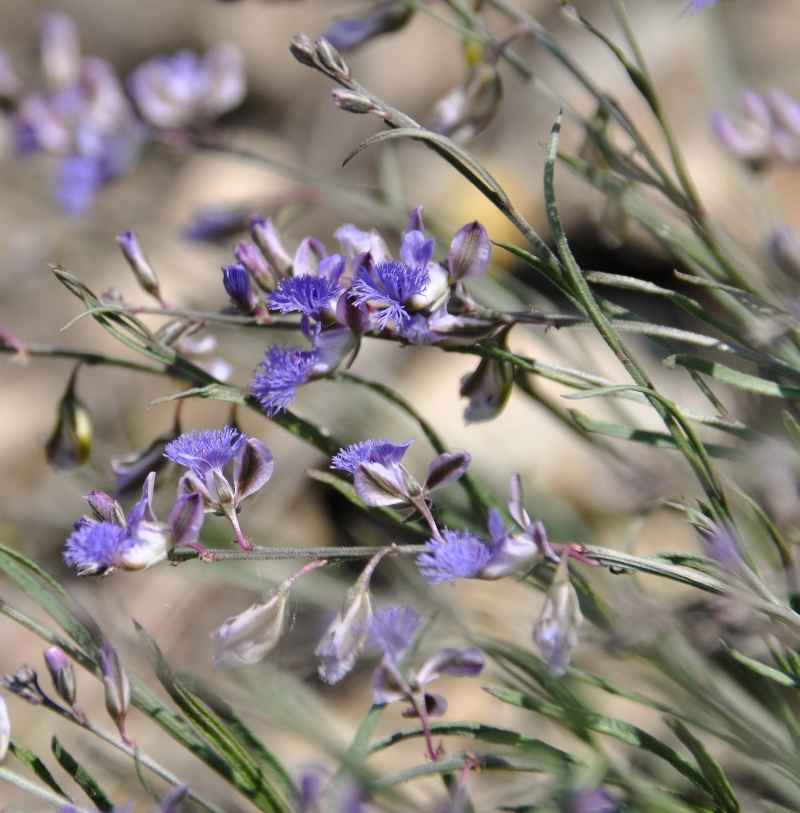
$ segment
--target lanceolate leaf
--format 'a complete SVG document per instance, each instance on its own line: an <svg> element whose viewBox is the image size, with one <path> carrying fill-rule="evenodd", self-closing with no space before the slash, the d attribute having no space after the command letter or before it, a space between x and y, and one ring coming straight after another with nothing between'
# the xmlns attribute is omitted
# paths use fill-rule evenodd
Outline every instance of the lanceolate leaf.
<svg viewBox="0 0 800 813"><path fill-rule="evenodd" d="M666 744L636 726L605 716L575 709L569 709L542 702L534 696L517 691L498 687L485 687L486 691L506 703L538 712L564 723L572 717L579 717L589 730L610 736L626 744L649 752L663 759L688 779L700 790L713 799L714 791L707 779L686 759Z"/></svg>
<svg viewBox="0 0 800 813"><path fill-rule="evenodd" d="M657 448L678 450L678 447L669 434L637 429L632 426L595 420L577 410L569 410L576 424L586 431L616 438L644 443L651 445ZM729 459L737 459L742 455L741 451L732 447L713 444L704 444L707 452L710 456Z"/></svg>
<svg viewBox="0 0 800 813"><path fill-rule="evenodd" d="M40 780L66 800L72 801L71 797L59 786L48 769L32 750L18 741L11 739L9 746L9 750L13 755L36 775Z"/></svg>
<svg viewBox="0 0 800 813"><path fill-rule="evenodd" d="M104 813L111 813L114 809L114 804L96 781L63 747L54 735L51 746L53 753L61 766L83 790L97 808Z"/></svg>
<svg viewBox="0 0 800 813"><path fill-rule="evenodd" d="M141 626L134 622L137 631L147 653L157 677L174 702L225 759L232 769L228 780L265 813L290 813L290 807L288 802L253 760L247 750L214 717L209 714L176 677L154 640Z"/></svg>
<svg viewBox="0 0 800 813"><path fill-rule="evenodd" d="M684 354L679 354L664 360L667 366L680 366L709 376L718 381L756 394L793 400L800 400L800 388L779 384L775 382L740 372L724 365L694 355Z"/></svg>

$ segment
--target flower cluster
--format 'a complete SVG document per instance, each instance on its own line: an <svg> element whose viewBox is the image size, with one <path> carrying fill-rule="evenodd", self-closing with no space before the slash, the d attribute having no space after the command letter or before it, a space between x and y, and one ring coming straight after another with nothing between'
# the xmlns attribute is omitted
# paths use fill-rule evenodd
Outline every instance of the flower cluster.
<svg viewBox="0 0 800 813"><path fill-rule="evenodd" d="M54 188L54 200L69 214L80 214L88 208L100 187L132 168L151 134L150 127L188 127L206 124L239 104L244 96L245 82L241 55L236 47L225 43L215 46L202 58L189 51L182 51L171 58L159 57L136 68L128 84L129 96L111 64L97 56L82 56L76 24L65 12L53 11L44 16L40 31L40 49L44 88L24 90L1 49L0 59L5 77L0 93L12 106L17 149L22 154L40 151L60 157Z"/></svg>
<svg viewBox="0 0 800 813"><path fill-rule="evenodd" d="M207 553L198 542L206 511L228 517L242 549L252 548L241 532L238 517L242 501L260 490L272 476L273 460L271 452L263 443L226 426L221 430L203 430L177 436L166 442L173 435L162 436L133 465L134 472L124 471L124 483L128 484L144 463L151 463L156 470L160 461L152 459L152 449L159 451L164 458L186 468L177 488L177 496L169 515L168 524L158 522L152 507L152 503L157 471L150 471L146 477L141 498L126 517L119 502L103 492L94 491L84 498L92 510L92 516L85 516L76 523L74 532L67 539L63 556L66 563L77 568L79 575L109 575L118 569L137 570L150 567L166 559L171 547L182 545L194 548L207 559ZM233 461L233 485L226 479L225 468Z"/></svg>
<svg viewBox="0 0 800 813"><path fill-rule="evenodd" d="M271 218L251 218L251 241L241 241L233 251L238 263L223 267L224 286L237 310L267 321L270 313L300 314L300 326L311 348L298 345L270 347L254 375L251 390L269 416L288 409L295 400L297 387L333 373L348 357L352 361L364 334L380 334L403 344L469 345L498 331L499 321L479 315L477 306L464 291L463 282L487 273L492 247L485 229L478 221L465 226L454 236L447 259L442 264L434 261L435 241L425 237L420 206L412 211L401 241L398 259L392 258L382 238L374 231L366 233L347 223L334 232L341 252L329 255L322 242L307 236L293 256L286 250ZM500 412L510 391L509 380L482 373L465 393L470 399L469 420L487 420Z"/></svg>

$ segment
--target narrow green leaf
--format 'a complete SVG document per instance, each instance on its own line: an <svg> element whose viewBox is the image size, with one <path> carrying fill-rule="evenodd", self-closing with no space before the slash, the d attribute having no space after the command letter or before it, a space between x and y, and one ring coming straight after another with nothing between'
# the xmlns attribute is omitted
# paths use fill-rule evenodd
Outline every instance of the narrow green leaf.
<svg viewBox="0 0 800 813"><path fill-rule="evenodd" d="M610 423L593 419L577 410L568 410L576 424L586 431L611 437L643 443L659 448L677 450L679 448L671 436L667 434L645 430L641 430L629 425ZM711 444L704 444L706 451L710 456L728 459L739 459L743 453L736 448Z"/></svg>
<svg viewBox="0 0 800 813"><path fill-rule="evenodd" d="M140 624L133 622L159 681L175 703L197 728L220 753L233 770L229 781L265 813L290 813L290 806L247 752L225 728L200 705L176 677L155 641Z"/></svg>
<svg viewBox="0 0 800 813"><path fill-rule="evenodd" d="M61 766L83 790L95 806L103 813L111 813L114 809L114 804L96 781L63 747L57 738L53 736L51 746L53 753Z"/></svg>
<svg viewBox="0 0 800 813"><path fill-rule="evenodd" d="M242 389L222 384L210 384L202 387L197 387L154 399L151 403L152 406L179 400L196 398L214 400L244 405L247 403L247 393Z"/></svg>
<svg viewBox="0 0 800 813"><path fill-rule="evenodd" d="M772 381L743 373L721 364L691 354L678 354L663 360L666 366L680 366L709 376L716 380L743 390L766 396L783 398L791 400L800 400L800 388L782 385Z"/></svg>
<svg viewBox="0 0 800 813"><path fill-rule="evenodd" d="M610 736L625 744L647 751L663 759L689 780L701 791L713 799L713 789L705 777L688 760L662 741L633 725L601 715L587 712L577 709L569 709L545 703L530 695L514 690L497 687L484 687L485 691L506 703L537 712L566 723L570 716L578 716L587 728L598 733Z"/></svg>
<svg viewBox="0 0 800 813"><path fill-rule="evenodd" d="M508 199L502 188L486 169L465 149L445 136L419 128L401 128L380 132L366 139L347 155L342 164L344 166L362 151L376 144L395 139L409 138L426 142L444 157L487 196L494 201L507 203Z"/></svg>
<svg viewBox="0 0 800 813"><path fill-rule="evenodd" d="M800 425L792 415L786 410L782 410L782 418L787 432L796 445L800 447Z"/></svg>
<svg viewBox="0 0 800 813"><path fill-rule="evenodd" d="M726 813L741 813L741 807L731 786L722 768L700 740L694 736L682 722L676 719L671 719L666 722L681 741L691 752L713 791L713 797Z"/></svg>
<svg viewBox="0 0 800 813"><path fill-rule="evenodd" d="M431 734L436 735L471 739L514 748L535 759L546 772L560 773L566 765L581 765L581 761L572 755L533 737L515 732L477 723L465 722L456 723L435 723L430 726ZM422 726L395 733L395 734L375 742L369 749L369 756L408 739L424 736Z"/></svg>
<svg viewBox="0 0 800 813"><path fill-rule="evenodd" d="M791 687L796 689L800 689L800 677L768 665L747 656L735 649L725 644L724 646L725 651L737 661L755 673L770 679L782 685Z"/></svg>
<svg viewBox="0 0 800 813"><path fill-rule="evenodd" d="M17 759L34 773L41 781L66 800L72 802L72 798L60 787L48 769L32 750L18 741L12 739L9 744L9 750Z"/></svg>
<svg viewBox="0 0 800 813"><path fill-rule="evenodd" d="M223 698L219 696L211 686L197 676L181 673L180 680L186 689L208 706L228 728L239 743L281 789L288 798L295 798L299 795L296 786L282 763Z"/></svg>

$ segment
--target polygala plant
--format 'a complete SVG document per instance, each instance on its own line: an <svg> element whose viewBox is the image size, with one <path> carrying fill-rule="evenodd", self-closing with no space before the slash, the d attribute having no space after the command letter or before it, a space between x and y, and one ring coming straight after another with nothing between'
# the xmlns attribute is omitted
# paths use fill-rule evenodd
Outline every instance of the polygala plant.
<svg viewBox="0 0 800 813"><path fill-rule="evenodd" d="M83 467L91 455L93 423L79 391L88 366L109 366L165 378L174 390L156 403L176 403L175 426L138 452L113 459L113 493L91 490L87 515L63 517L63 561L80 576L94 580L170 564L186 569L294 560L293 572L270 575L271 588L216 627L216 666L242 670L242 685L278 645L300 647L292 606L322 583L340 588L332 615L318 618L315 685L363 682L364 718L348 748L336 748L325 729L303 733L330 758L324 769L282 764L280 744L256 733L263 694L224 700L211 684L179 670L138 622L138 639L169 701L126 667L119 647L54 578L16 549L0 545L0 572L51 618L47 625L2 598L0 612L45 642L44 663L54 685L46 690L29 663L4 676L0 708L0 779L32 794L37 809L124 811L139 786L117 799L53 737L54 766L25 744L22 701L76 725L88 758L126 759L159 812L249 810L271 813L533 810L579 813L800 810L800 600L796 529L748 482L747 455L777 434L785 459L780 470L797 501L793 471L800 444L800 308L797 297L800 239L787 225L766 236L766 256L750 257L710 217L700 198L621 0L609 0L621 41L565 3L562 10L586 43L594 38L619 62L649 109L647 125L625 110L521 4L377 0L336 21L316 40L299 32L288 46L297 62L334 82L333 101L344 112L374 115L379 129L344 158L409 139L447 162L519 231L521 245L499 242L478 219L453 230L386 189L349 185L345 171L333 186L381 214L381 231L345 212L335 233L308 235L295 246L284 227L291 197L266 211L210 211L189 229L190 240L236 240L217 279L231 306L190 311L165 294L170 286L131 227L116 239L147 301L130 303L114 290L97 296L72 270L53 265L53 273L94 321L121 345L121 355L36 344L33 337L0 332L0 349L20 361L48 356L75 362L46 452L54 469ZM54 198L69 215L79 216L151 147L231 151L313 185L309 172L236 147L212 128L246 97L244 58L232 43L152 58L122 80L106 60L81 54L76 23L60 11L42 20L42 87L26 87L0 51L0 93L10 114L19 151L57 155ZM450 446L402 393L360 375L360 353L367 343L418 348L417 353L472 357L475 371L449 384L466 399L466 422L501 421L513 392L555 414L575 435L636 478L643 466L630 452L638 442L673 461L681 475L630 519L656 509L673 512L693 530L697 551L636 554L572 535L528 512L520 473ZM541 236L465 142L489 127L502 104L501 72L532 80L525 42L567 71L575 82L549 92L560 99L546 148L542 197L551 234ZM464 42L463 80L434 107L430 129L377 96L342 54L399 30L417 15ZM276 547L260 543L254 496L271 491L292 465L236 424L245 409L291 433L325 461L305 474L352 510L368 533L342 518L350 545ZM570 249L555 194L555 173L573 172L607 199L610 211L650 233L678 268L673 286L582 268ZM741 113L714 112L709 126L720 146L749 173L764 173L800 160L800 103L775 88L741 93ZM403 414L404 424L342 440L297 392L329 386L356 402L365 391ZM597 334L615 365L613 374L531 358L520 350L525 332L557 346L561 332ZM245 388L228 383L231 365L217 347L213 331L223 327L262 337L262 356ZM693 606L656 619L640 573L692 589ZM186 759L155 758L138 747L148 725L209 768L202 781L177 773ZM189 398L233 404L229 423L184 431L180 405ZM571 400L605 399L618 417L615 423L563 408L536 388L539 378L557 383ZM463 608L483 591L483 606L504 609L502 580L531 596L493 626ZM736 4L687 0L685 26L719 22ZM112 730L78 705L90 679L102 682ZM647 297L668 301L693 328L653 322ZM384 737L375 735L384 708L397 701L410 721ZM490 462L510 481L509 495L496 493L478 476ZM623 407L632 403L649 410L660 428L637 427ZM569 101L576 81L597 110L587 118ZM333 566L362 561L347 587L329 576ZM523 269L516 278L492 264L500 252L516 257ZM583 135L578 154L561 147L562 126ZM229 785L230 807L219 806L212 782ZM747 393L765 408L747 411L735 391ZM156 490L172 507L155 513ZM702 619L706 642L686 619ZM546 280L553 302L535 291ZM367 692L364 665L375 667Z"/></svg>

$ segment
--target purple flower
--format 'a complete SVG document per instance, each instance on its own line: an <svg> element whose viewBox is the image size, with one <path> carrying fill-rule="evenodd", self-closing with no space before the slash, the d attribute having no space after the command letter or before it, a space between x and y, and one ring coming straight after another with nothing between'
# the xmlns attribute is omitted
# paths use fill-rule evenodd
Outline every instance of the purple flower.
<svg viewBox="0 0 800 813"><path fill-rule="evenodd" d="M170 460L189 469L195 474L208 482L215 470L221 474L228 462L232 459L247 436L228 426L220 430L195 430L187 434L183 434L165 447L164 455Z"/></svg>
<svg viewBox="0 0 800 813"><path fill-rule="evenodd" d="M137 68L129 79L129 90L144 118L157 127L183 127L206 124L239 105L244 98L246 87L243 59L240 50L232 43L219 43L201 56L189 50L181 50L170 57L160 56L150 60Z"/></svg>
<svg viewBox="0 0 800 813"><path fill-rule="evenodd" d="M374 261L389 259L389 252L383 240L377 231L365 232L358 229L352 224L344 224L334 232L334 236L339 242L342 253L352 259L359 255L369 253Z"/></svg>
<svg viewBox="0 0 800 813"><path fill-rule="evenodd" d="M371 303L379 308L375 314L379 327L384 330L392 321L397 325L403 325L410 317L407 308L410 298L423 294L431 279L426 265L407 263L395 260L381 260L376 264L371 262L368 269L362 268L357 272L352 285L353 299L359 304Z"/></svg>
<svg viewBox="0 0 800 813"><path fill-rule="evenodd" d="M603 787L597 787L590 790L577 791L571 794L564 809L566 813L614 813L619 809L619 804Z"/></svg>
<svg viewBox="0 0 800 813"><path fill-rule="evenodd" d="M434 762L440 757L433 745L428 718L443 715L447 708L447 702L443 696L425 691L425 685L445 674L456 676L475 676L482 671L485 661L479 650L473 648L464 650L444 649L433 654L417 672L412 669L401 670L400 661L410 648L423 620L412 607L394 607L377 609L368 627L370 636L384 652L384 656L373 676L371 688L373 701L377 706L403 700L410 705L402 714L407 717L418 717L424 729L429 755Z"/></svg>
<svg viewBox="0 0 800 813"><path fill-rule="evenodd" d="M445 581L452 581L456 578L476 578L485 564L489 561L492 555L492 549L476 536L464 531L444 529L442 533L443 540L432 539L427 542L428 552L421 554L417 557L417 564L425 580L431 584L439 584Z"/></svg>
<svg viewBox="0 0 800 813"><path fill-rule="evenodd" d="M67 565L78 568L79 575L90 575L114 569L119 566L123 555L131 545L131 539L124 527L105 521L100 522L80 520L76 525L76 529L67 539L63 558Z"/></svg>
<svg viewBox="0 0 800 813"><path fill-rule="evenodd" d="M246 314L252 313L258 303L258 296L253 289L247 269L241 262L236 264L222 266L224 288L233 302L237 310Z"/></svg>
<svg viewBox="0 0 800 813"><path fill-rule="evenodd" d="M291 278L281 279L277 287L269 296L268 302L270 310L278 310L284 315L290 312L299 312L308 317L319 319L322 311L332 305L334 300L341 291L341 286L334 280L308 274Z"/></svg>
<svg viewBox="0 0 800 813"><path fill-rule="evenodd" d="M416 634L422 625L422 617L411 607L391 606L377 609L372 616L367 628L370 638L383 652L385 657L396 663L400 660L410 647Z"/></svg>
<svg viewBox="0 0 800 813"><path fill-rule="evenodd" d="M246 229L250 218L249 209L224 207L210 208L199 211L182 231L183 238L190 241L216 243L222 242Z"/></svg>
<svg viewBox="0 0 800 813"><path fill-rule="evenodd" d="M239 507L242 501L262 488L271 477L274 469L274 460L271 452L260 440L246 436L227 426L220 430L204 430L182 435L165 447L165 457L189 469L182 478L178 487L178 498L170 515L173 532L191 532L196 525L198 511L214 511L227 517L235 532L237 541L244 550L252 549L252 545L243 537L238 520ZM233 485L225 478L224 469L233 459Z"/></svg>
<svg viewBox="0 0 800 813"><path fill-rule="evenodd" d="M351 445L337 453L332 459L331 469L339 470L354 474L360 464L377 462L385 466L399 464L408 448L415 441L413 439L403 444L396 445L391 441L383 439L362 441Z"/></svg>
<svg viewBox="0 0 800 813"><path fill-rule="evenodd" d="M83 213L90 205L104 181L102 168L99 162L94 158L76 155L68 158L61 162L57 172L53 193L54 200L67 214L76 215Z"/></svg>
<svg viewBox="0 0 800 813"><path fill-rule="evenodd" d="M270 417L281 411L286 411L296 398L296 389L309 381L319 360L319 355L315 350L305 351L298 346L287 347L273 346L267 350L266 357L260 364L254 376L251 389L263 409Z"/></svg>

